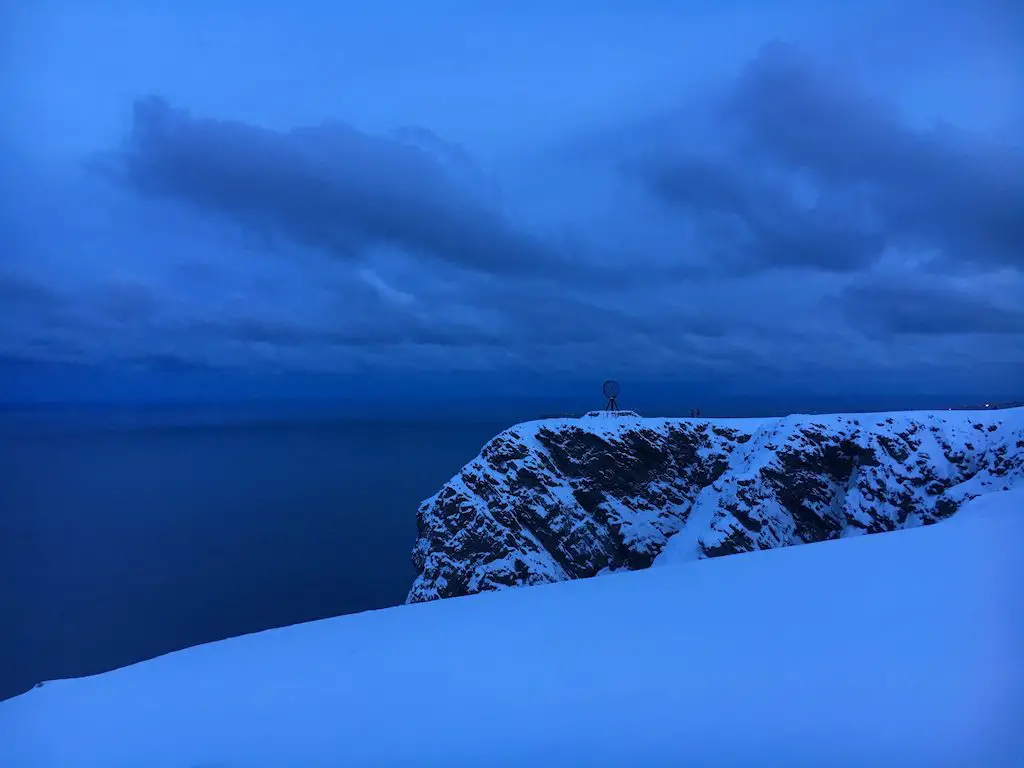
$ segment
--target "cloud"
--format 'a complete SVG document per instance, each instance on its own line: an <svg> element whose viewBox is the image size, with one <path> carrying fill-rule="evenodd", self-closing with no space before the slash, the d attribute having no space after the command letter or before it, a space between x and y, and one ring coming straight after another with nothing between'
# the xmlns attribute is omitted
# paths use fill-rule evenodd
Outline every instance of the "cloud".
<svg viewBox="0 0 1024 768"><path fill-rule="evenodd" d="M3 310L0 314L0 351L9 352L17 357L30 357L36 353L51 356L74 353L65 340L66 330L75 327L77 319L71 310L68 297L65 293L39 279L19 271L4 268L0 273L0 306Z"/></svg>
<svg viewBox="0 0 1024 768"><path fill-rule="evenodd" d="M813 207L803 208L794 200L790 186L757 177L756 172L694 158L668 163L647 159L634 171L643 174L650 189L663 201L683 209L694 218L701 236L698 242L707 259L723 270L745 272L765 267L811 267L838 272L859 270L876 260L886 245L884 234L865 227L848 217L840 207L820 198Z"/></svg>
<svg viewBox="0 0 1024 768"><path fill-rule="evenodd" d="M39 280L11 271L0 272L0 304L8 310L48 310L61 305L61 298L59 292Z"/></svg>
<svg viewBox="0 0 1024 768"><path fill-rule="evenodd" d="M459 348L502 344L502 340L480 329L469 327L452 327L439 322L433 327L418 322L413 318L377 315L374 322L346 323L345 327L337 328L277 320L256 316L236 318L217 318L198 320L178 326L177 331L184 342L190 336L201 342L217 342L238 343L269 348L296 349L310 349L322 353L333 348L354 348L385 347L399 345L423 345Z"/></svg>
<svg viewBox="0 0 1024 768"><path fill-rule="evenodd" d="M389 137L371 135L339 122L278 132L240 122L195 118L155 96L136 101L131 129L119 150L105 156L97 167L143 195L175 199L329 252L341 258L354 259L371 246L390 245L455 266L496 273L517 273L558 266L553 252L539 237L513 224L494 202L494 193L463 152L424 129L406 130Z"/></svg>
<svg viewBox="0 0 1024 768"><path fill-rule="evenodd" d="M836 75L814 67L790 46L777 44L766 47L744 72L729 106L747 129L749 139L768 154L794 168L809 168L820 183L841 186L865 185L884 224L894 236L917 239L942 249L949 258L974 262L1024 264L1024 152L1020 146L1001 145L946 125L917 131L902 121L895 107L865 95Z"/></svg>
<svg viewBox="0 0 1024 768"><path fill-rule="evenodd" d="M583 368L657 370L677 368L684 359L690 373L711 366L736 365L737 348L726 340L728 321L696 307L680 307L671 294L622 292L614 284L603 294L570 285L516 281L488 275L389 274L338 264L328 273L297 261L287 261L288 270L269 285L246 289L228 274L217 280L211 267L201 271L200 289L219 284L233 292L198 293L189 279L176 291L171 284L112 275L57 294L41 284L0 279L0 294L6 284L33 299L0 330L0 347L25 359L110 364L146 369L233 368L343 371L367 365L413 369L523 369L543 373L577 373Z"/></svg>
<svg viewBox="0 0 1024 768"><path fill-rule="evenodd" d="M852 322L870 333L883 336L904 335L936 336L969 334L1024 335L1024 306L1017 302L1017 306L972 288L953 285L946 280L911 275L910 279L900 281L871 277L857 281L844 291L840 300L843 309Z"/></svg>
<svg viewBox="0 0 1024 768"><path fill-rule="evenodd" d="M1002 144L944 125L922 129L905 122L895 106L862 91L841 71L816 64L795 46L776 42L762 48L720 98L705 106L712 114L701 117L713 135L712 144L694 142L675 117L670 126L679 136L650 142L622 163L628 178L638 179L653 196L678 212L703 234L703 245L719 264L738 270L801 266L837 272L861 270L880 260L888 246L931 252L942 269L1024 267L1024 150L1020 145Z"/></svg>
<svg viewBox="0 0 1024 768"><path fill-rule="evenodd" d="M139 100L125 142L59 194L6 179L19 199L0 199L0 222L17 222L20 243L9 251L21 271L0 273L0 351L25 360L67 360L166 371L197 368L265 370L518 371L542 378L547 374L649 376L759 386L772 379L802 386L817 376L836 381L899 368L908 380L927 370L1017 366L1021 308L1010 290L992 290L984 275L999 273L1011 286L1018 261L1018 151L949 129L914 128L890 105L871 98L790 46L767 46L714 96L622 135L616 146L588 145L574 155L517 150L505 159L501 189L458 147L421 128L380 135L333 122L289 131L193 116L157 98Z"/></svg>

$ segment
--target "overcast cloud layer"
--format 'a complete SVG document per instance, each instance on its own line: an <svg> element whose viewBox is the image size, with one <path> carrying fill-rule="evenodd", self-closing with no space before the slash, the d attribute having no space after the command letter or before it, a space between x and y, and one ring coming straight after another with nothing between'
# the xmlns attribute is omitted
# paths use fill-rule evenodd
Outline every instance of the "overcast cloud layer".
<svg viewBox="0 0 1024 768"><path fill-rule="evenodd" d="M839 12L800 2L678 8L655 2L591 9L559 3L490 15L450 3L385 24L386 12L327 5L304 18L264 1L248 17L215 3L150 9L54 3L12 15L19 42L3 62L18 79L7 91L0 211L0 356L20 364L59 362L165 369L365 371L490 371L790 382L795 389L856 373L858 381L954 376L973 392L1024 380L1024 148L1019 93L1023 92L1022 11L996 0L978 4L877 3ZM55 74L73 60L81 71L64 80Z"/></svg>

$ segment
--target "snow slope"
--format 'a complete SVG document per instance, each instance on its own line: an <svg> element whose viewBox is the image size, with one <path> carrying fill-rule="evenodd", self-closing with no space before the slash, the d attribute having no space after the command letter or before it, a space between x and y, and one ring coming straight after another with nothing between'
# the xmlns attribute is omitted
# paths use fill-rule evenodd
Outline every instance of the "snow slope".
<svg viewBox="0 0 1024 768"><path fill-rule="evenodd" d="M928 766L1024 766L1024 578L1021 550L1024 539L1024 491L1009 491L967 503L955 518L932 526L680 564L592 579L429 602L295 626L196 647L91 678L53 682L0 704L0 766L231 768L342 766Z"/></svg>
<svg viewBox="0 0 1024 768"><path fill-rule="evenodd" d="M659 419L597 412L578 419L550 419L519 424L491 439L478 456L418 508L419 535L412 555L417 574L407 602L419 602L517 586L548 583L647 566L828 540L930 524L953 514L966 499L1024 484L1024 408L1002 410L796 415L778 419Z"/></svg>

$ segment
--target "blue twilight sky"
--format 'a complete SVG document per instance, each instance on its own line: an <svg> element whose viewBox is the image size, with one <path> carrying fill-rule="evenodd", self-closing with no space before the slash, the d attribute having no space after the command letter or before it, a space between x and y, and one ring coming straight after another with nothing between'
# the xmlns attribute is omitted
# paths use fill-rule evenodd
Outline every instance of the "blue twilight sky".
<svg viewBox="0 0 1024 768"><path fill-rule="evenodd" d="M338 391L339 375L365 392L551 390L608 375L690 389L788 397L934 394L966 398L1017 395L1024 372L1024 9L1012 0L868 0L858 3L734 0L509 3L178 0L37 0L3 4L0 93L0 399L175 393L302 395Z"/></svg>

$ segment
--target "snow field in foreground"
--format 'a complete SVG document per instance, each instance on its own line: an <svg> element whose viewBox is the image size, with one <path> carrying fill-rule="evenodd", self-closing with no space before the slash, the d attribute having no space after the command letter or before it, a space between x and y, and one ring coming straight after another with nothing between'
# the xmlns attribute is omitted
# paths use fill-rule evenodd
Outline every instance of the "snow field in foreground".
<svg viewBox="0 0 1024 768"><path fill-rule="evenodd" d="M1024 490L988 494L967 504L953 519L933 526L388 609L279 629L200 646L90 678L53 682L0 704L0 765L13 768L95 766L259 768L265 766L793 766L1024 766Z"/></svg>

